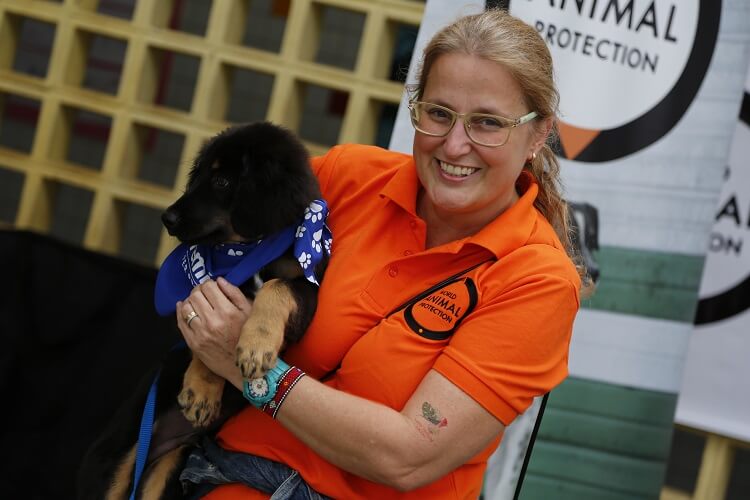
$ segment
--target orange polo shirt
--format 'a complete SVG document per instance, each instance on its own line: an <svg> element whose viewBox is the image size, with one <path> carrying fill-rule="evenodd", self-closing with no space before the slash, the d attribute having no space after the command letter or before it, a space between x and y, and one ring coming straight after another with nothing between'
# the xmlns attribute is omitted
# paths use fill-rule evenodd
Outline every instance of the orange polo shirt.
<svg viewBox="0 0 750 500"><path fill-rule="evenodd" d="M401 410L430 368L437 370L506 425L529 406L533 397L549 391L567 376L568 351L574 317L579 307L579 277L550 225L532 205L539 189L530 173L522 175L520 200L474 236L425 250L426 225L415 212L419 184L413 157L369 146L338 146L312 162L330 209L329 224L334 236L331 261L320 289L318 310L303 340L286 351L284 358L317 379L340 366L326 383L340 390ZM258 455L290 465L317 491L341 499L377 498L478 498L487 460L500 441L501 435L467 463L429 485L405 494L346 472L324 460L270 417L250 406L225 424L217 438L224 448ZM386 317L397 306L446 278L488 258L490 260L454 282L393 315ZM235 485L216 488L207 499L237 498L240 490L255 498L257 492Z"/></svg>

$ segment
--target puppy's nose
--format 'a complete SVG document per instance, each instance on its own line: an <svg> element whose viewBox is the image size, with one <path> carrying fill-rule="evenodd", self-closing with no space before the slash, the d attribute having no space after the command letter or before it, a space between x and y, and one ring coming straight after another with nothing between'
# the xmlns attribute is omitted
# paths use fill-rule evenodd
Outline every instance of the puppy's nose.
<svg viewBox="0 0 750 500"><path fill-rule="evenodd" d="M162 214L161 219L163 223L167 230L171 232L175 228L176 228L180 221L179 215L176 211L172 210L167 210Z"/></svg>

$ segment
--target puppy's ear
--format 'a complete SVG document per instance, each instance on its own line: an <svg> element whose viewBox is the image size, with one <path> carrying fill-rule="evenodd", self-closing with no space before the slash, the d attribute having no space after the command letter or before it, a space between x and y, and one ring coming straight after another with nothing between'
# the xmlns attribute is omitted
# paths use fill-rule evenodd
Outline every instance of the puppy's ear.
<svg viewBox="0 0 750 500"><path fill-rule="evenodd" d="M243 181L247 180L251 176L252 172L252 167L250 154L246 150L246 152L242 154L241 161L241 168L239 172L239 179Z"/></svg>
<svg viewBox="0 0 750 500"><path fill-rule="evenodd" d="M247 151L242 156L242 167L240 175L240 179L245 187L249 183L256 186L259 189L270 188L283 179L283 172L284 170L279 158L269 155L260 155Z"/></svg>

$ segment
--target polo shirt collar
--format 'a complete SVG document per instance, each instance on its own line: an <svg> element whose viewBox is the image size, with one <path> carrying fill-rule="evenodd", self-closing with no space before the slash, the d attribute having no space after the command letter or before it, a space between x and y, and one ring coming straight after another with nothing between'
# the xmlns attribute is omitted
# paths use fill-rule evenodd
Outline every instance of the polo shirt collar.
<svg viewBox="0 0 750 500"><path fill-rule="evenodd" d="M416 217L416 202L419 189L421 185L417 175L416 166L412 157L409 162L400 166L395 173L382 189L380 195L389 199L405 210L411 215Z"/></svg>
<svg viewBox="0 0 750 500"><path fill-rule="evenodd" d="M538 185L536 180L530 172L523 170L517 184L523 192L518 201L473 236L468 239L467 243L472 243L484 247L494 254L498 259L516 249L526 244L529 240L537 222L537 211L534 205L538 192Z"/></svg>
<svg viewBox="0 0 750 500"><path fill-rule="evenodd" d="M445 250L458 252L465 244L474 244L487 249L498 259L510 252L522 246L528 241L535 226L537 214L533 205L538 193L537 181L530 172L523 170L518 181L518 186L523 192L518 201L476 234L472 236L449 245ZM420 184L413 159L408 163L398 168L393 176L382 189L380 194L394 202L413 216L417 216L416 211L416 200Z"/></svg>

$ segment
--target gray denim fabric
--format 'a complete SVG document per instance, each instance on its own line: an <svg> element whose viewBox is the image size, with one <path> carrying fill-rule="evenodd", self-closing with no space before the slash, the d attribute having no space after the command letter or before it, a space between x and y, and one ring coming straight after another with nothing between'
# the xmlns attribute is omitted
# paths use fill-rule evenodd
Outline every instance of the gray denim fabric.
<svg viewBox="0 0 750 500"><path fill-rule="evenodd" d="M326 500L330 498L313 490L297 472L284 464L252 455L225 450L220 447L210 438L204 438L199 446L192 451L180 476L183 486L188 493L188 498L200 498L218 485L232 483L241 483L272 495L271 500Z"/></svg>

